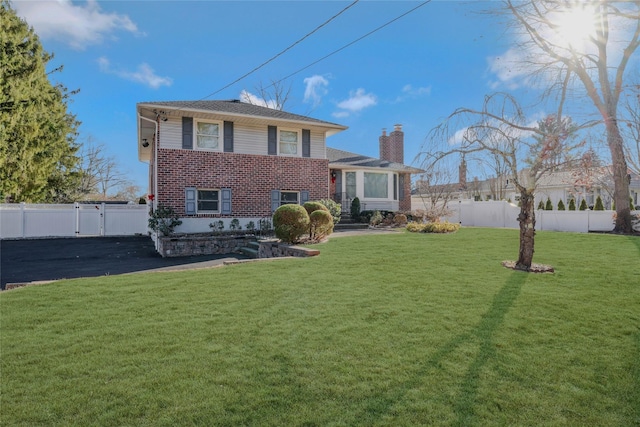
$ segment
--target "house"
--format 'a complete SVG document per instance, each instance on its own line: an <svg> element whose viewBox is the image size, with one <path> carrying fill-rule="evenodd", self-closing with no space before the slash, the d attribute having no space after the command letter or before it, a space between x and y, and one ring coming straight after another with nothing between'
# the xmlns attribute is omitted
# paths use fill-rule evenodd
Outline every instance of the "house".
<svg viewBox="0 0 640 427"><path fill-rule="evenodd" d="M551 200L554 209L557 209L558 204L561 199L566 209L573 198L577 207L584 199L589 207L593 208L598 197L602 199L605 209L611 209L613 204L613 184L610 165L587 170L577 169L563 169L549 172L541 176L536 186L535 197L535 205ZM459 182L455 184L446 184L434 187L420 180L416 183L417 193L414 197L414 209L418 209L435 196L443 200L446 192L447 200L453 200L472 199L477 201L492 200L509 200L515 204L519 201L520 195L513 182L508 175L493 177L483 180L475 178L471 181L466 180L466 164L464 160L460 163L459 174ZM640 205L640 175L629 171L630 195L635 207ZM519 180L526 185L529 180L527 170L519 172Z"/></svg>
<svg viewBox="0 0 640 427"><path fill-rule="evenodd" d="M145 102L137 104L138 128L138 158L149 165L149 198L154 209L161 205L172 208L183 222L175 231L187 233L210 231L209 224L222 220L227 229L232 219L238 219L243 227L251 220L257 225L261 219L271 219L272 213L283 204L339 197L339 201L346 202L348 212L351 197L360 196L363 209L410 210L411 174L420 171L402 164L403 134L399 125L390 136L381 136L381 160L329 148L326 143L329 136L347 130L346 126L234 100L223 101L185 101Z"/></svg>
<svg viewBox="0 0 640 427"><path fill-rule="evenodd" d="M349 212L352 200L358 196L362 210L411 211L411 175L424 172L423 170L411 167L403 164L404 148L404 135L401 125L397 124L388 136L383 128L382 134L379 138L380 150L380 159L374 158L331 148L327 148L327 157L329 161L331 198L335 201L341 203L343 212Z"/></svg>
<svg viewBox="0 0 640 427"><path fill-rule="evenodd" d="M173 208L183 222L175 231L191 233L210 231L209 224L222 219L227 227L231 219L240 219L242 223L270 218L276 208L285 203L298 203L325 198L329 195L328 161L326 154L326 140L330 136L348 128L341 125L233 100L225 101L189 101L143 102L137 104L138 128L138 159L149 163L149 197L155 209L159 204Z"/></svg>

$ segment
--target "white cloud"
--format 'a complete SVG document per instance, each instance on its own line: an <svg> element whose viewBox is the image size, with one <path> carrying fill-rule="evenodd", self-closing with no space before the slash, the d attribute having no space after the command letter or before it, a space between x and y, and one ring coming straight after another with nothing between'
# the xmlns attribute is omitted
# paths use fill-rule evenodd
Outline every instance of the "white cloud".
<svg viewBox="0 0 640 427"><path fill-rule="evenodd" d="M402 102L408 99L412 98L416 98L424 96L430 96L431 92L431 86L421 87L414 88L411 84L406 84L402 89L402 94L397 97L394 102L397 103Z"/></svg>
<svg viewBox="0 0 640 427"><path fill-rule="evenodd" d="M312 102L313 107L317 107L321 102L323 96L327 94L327 89L325 88L329 85L329 81L325 77L318 75L314 75L304 79L305 88L304 99L304 103Z"/></svg>
<svg viewBox="0 0 640 427"><path fill-rule="evenodd" d="M529 86L529 76L534 70L526 66L527 62L523 52L512 48L508 50L500 56L486 58L489 64L489 71L499 80L490 82L491 89L497 89L503 86L511 90L517 89L521 86Z"/></svg>
<svg viewBox="0 0 640 427"><path fill-rule="evenodd" d="M333 114L336 117L345 117L352 113L356 113L366 108L377 104L377 99L375 95L371 93L366 93L363 88L358 88L355 92L351 90L349 98L338 103L337 107L342 110Z"/></svg>
<svg viewBox="0 0 640 427"><path fill-rule="evenodd" d="M55 1L18 1L13 3L18 15L24 18L29 25L33 26L37 34L42 38L48 38L57 39L69 44L72 48L81 50L92 44L98 44L108 35L119 30L123 30L136 34L140 34L136 25L127 15L121 15L114 13L106 13L101 10L96 0L89 0L83 5L74 4L69 0L59 0Z"/></svg>
<svg viewBox="0 0 640 427"><path fill-rule="evenodd" d="M97 61L100 69L103 73L112 74L124 79L145 85L154 89L156 89L162 86L171 86L173 80L168 77L161 77L155 74L155 72L148 64L144 63L139 65L136 71L130 71L119 69L113 69L109 60L105 57L100 57Z"/></svg>
<svg viewBox="0 0 640 427"><path fill-rule="evenodd" d="M413 96L427 96L431 94L431 86L414 88L411 84L408 84L403 87L402 92L408 95Z"/></svg>
<svg viewBox="0 0 640 427"><path fill-rule="evenodd" d="M277 109L277 103L274 101L268 101L248 91L243 89L241 92L239 97L241 101L246 102L252 104L274 109Z"/></svg>

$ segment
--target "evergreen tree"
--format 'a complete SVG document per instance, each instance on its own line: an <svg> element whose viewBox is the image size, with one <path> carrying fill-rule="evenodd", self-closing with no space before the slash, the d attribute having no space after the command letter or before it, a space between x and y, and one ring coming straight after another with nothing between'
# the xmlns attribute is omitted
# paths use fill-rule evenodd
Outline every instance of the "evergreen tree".
<svg viewBox="0 0 640 427"><path fill-rule="evenodd" d="M582 199L581 203L580 204L579 209L580 211L584 211L588 209L587 202L586 204L586 199Z"/></svg>
<svg viewBox="0 0 640 427"><path fill-rule="evenodd" d="M565 211L565 206L562 200L559 200L557 207L557 210L561 211Z"/></svg>
<svg viewBox="0 0 640 427"><path fill-rule="evenodd" d="M604 206L602 200L600 196L598 196L596 200L595 206L594 209L596 211L602 211L604 210Z"/></svg>
<svg viewBox="0 0 640 427"><path fill-rule="evenodd" d="M576 210L576 206L575 199L571 198L569 203L568 210L570 211L574 211Z"/></svg>
<svg viewBox="0 0 640 427"><path fill-rule="evenodd" d="M46 66L53 56L44 50L38 37L25 21L18 17L7 0L1 0L0 7L0 114L0 201L25 202L42 202L69 201L71 192L79 185L79 159L76 154L79 147L75 141L79 122L67 110L68 93L66 88L60 84L54 85L49 81Z"/></svg>
<svg viewBox="0 0 640 427"><path fill-rule="evenodd" d="M541 199L537 207L538 210L543 210L545 209L545 205L543 201Z"/></svg>
<svg viewBox="0 0 640 427"><path fill-rule="evenodd" d="M551 201L549 197L548 198L546 202L545 209L545 210L549 210L549 211L553 210L553 206Z"/></svg>

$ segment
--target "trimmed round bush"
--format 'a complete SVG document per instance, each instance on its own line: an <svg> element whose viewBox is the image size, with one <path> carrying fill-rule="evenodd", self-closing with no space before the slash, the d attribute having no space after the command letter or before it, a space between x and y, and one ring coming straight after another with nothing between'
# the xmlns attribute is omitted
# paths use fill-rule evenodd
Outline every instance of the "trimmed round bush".
<svg viewBox="0 0 640 427"><path fill-rule="evenodd" d="M276 237L287 243L295 243L299 241L301 236L305 234L309 231L310 218L303 206L295 204L287 204L281 206L274 212L273 219L273 225Z"/></svg>
<svg viewBox="0 0 640 427"><path fill-rule="evenodd" d="M311 235L313 239L319 240L327 236L332 233L334 225L332 216L331 216L330 212L323 210L314 210L310 215L310 225Z"/></svg>
<svg viewBox="0 0 640 427"><path fill-rule="evenodd" d="M397 213L393 218L393 221L394 225L399 226L404 226L407 224L408 220L406 215L401 213Z"/></svg>
<svg viewBox="0 0 640 427"><path fill-rule="evenodd" d="M313 212L319 210L329 211L327 207L323 204L319 202L315 201L304 202L303 206L309 215Z"/></svg>

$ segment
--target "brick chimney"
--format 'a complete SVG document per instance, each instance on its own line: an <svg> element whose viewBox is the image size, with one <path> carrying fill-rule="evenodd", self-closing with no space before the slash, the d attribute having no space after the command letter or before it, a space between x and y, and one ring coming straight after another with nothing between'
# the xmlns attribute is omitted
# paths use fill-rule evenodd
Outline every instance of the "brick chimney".
<svg viewBox="0 0 640 427"><path fill-rule="evenodd" d="M388 136L385 129L382 130L382 134L379 138L380 150L380 159L400 163L404 163L404 135L401 124L396 124L393 131Z"/></svg>

